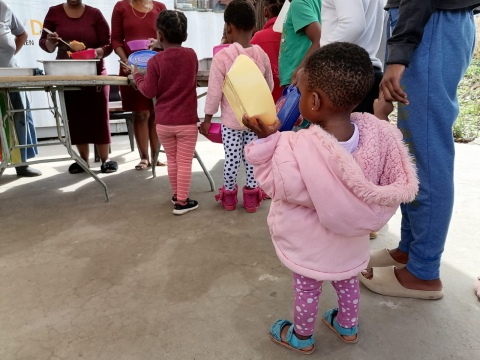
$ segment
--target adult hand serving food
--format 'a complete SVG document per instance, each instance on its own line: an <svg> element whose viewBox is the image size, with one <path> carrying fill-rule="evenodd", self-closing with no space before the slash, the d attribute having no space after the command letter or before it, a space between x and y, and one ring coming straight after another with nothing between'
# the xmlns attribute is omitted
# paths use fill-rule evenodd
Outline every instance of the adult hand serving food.
<svg viewBox="0 0 480 360"><path fill-rule="evenodd" d="M44 28L49 29L51 33L43 33L40 42L42 49L50 53L58 49L57 59L70 59L70 53L87 49L95 49L95 57L102 59L97 65L97 75L107 75L103 58L109 55L112 51L110 43L110 30L107 22L99 10L82 3L82 0L67 0L66 3L51 7L48 12L44 22ZM101 168L102 172L107 173L115 172L118 168L118 163L109 159L109 143L111 142L108 105L109 91L109 86L97 87L86 87L79 91L65 93L65 98L72 142L78 149L80 155L89 165L89 143L96 144L102 163ZM78 164L74 163L69 167L69 172L73 174L85 172Z"/></svg>

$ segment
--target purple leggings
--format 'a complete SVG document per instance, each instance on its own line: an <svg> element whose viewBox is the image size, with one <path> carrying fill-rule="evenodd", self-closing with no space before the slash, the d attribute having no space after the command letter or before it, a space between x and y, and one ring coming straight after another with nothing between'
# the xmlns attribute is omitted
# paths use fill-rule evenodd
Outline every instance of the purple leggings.
<svg viewBox="0 0 480 360"><path fill-rule="evenodd" d="M312 335L314 331L318 310L319 298L321 294L323 281L319 281L312 279L293 273L293 284L295 300L294 303L294 316L295 332L301 335L306 336ZM358 316L360 292L357 276L354 276L348 279L331 282L337 293L339 311L336 319L341 327L349 329L358 325Z"/></svg>

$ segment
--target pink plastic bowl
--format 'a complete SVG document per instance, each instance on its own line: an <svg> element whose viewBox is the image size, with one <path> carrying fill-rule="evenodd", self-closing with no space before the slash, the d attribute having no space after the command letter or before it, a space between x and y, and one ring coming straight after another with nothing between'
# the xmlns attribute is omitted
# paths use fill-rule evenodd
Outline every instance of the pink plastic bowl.
<svg viewBox="0 0 480 360"><path fill-rule="evenodd" d="M150 40L137 40L133 41L127 42L127 44L132 51L144 50L148 50L148 44L150 44Z"/></svg>
<svg viewBox="0 0 480 360"><path fill-rule="evenodd" d="M214 56L220 51L225 48L229 47L231 45L229 44L221 44L223 45L218 45L213 48L213 56Z"/></svg>
<svg viewBox="0 0 480 360"><path fill-rule="evenodd" d="M222 143L221 124L219 123L212 123L209 131L210 135L206 137L209 139L209 140L215 143Z"/></svg>
<svg viewBox="0 0 480 360"><path fill-rule="evenodd" d="M77 52L73 52L71 55L72 58L76 60L84 60L95 59L96 57L96 53L95 49L87 49L89 50L85 50Z"/></svg>

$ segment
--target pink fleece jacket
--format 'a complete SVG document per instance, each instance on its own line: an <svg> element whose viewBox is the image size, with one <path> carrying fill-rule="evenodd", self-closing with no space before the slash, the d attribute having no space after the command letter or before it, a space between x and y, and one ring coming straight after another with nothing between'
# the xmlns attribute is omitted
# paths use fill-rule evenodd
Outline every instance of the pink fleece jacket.
<svg viewBox="0 0 480 360"><path fill-rule="evenodd" d="M240 54L246 55L252 59L260 69L266 80L272 92L274 84L272 72L268 55L257 45L253 45L249 48L243 48L239 43L233 43L227 48L223 49L218 53L213 58L209 76L209 84L207 94L205 109L205 114L209 115L213 115L218 112L219 105L221 104L221 118L223 125L231 129L238 130L246 130L246 128L241 126L222 91L223 84L227 73L229 71L235 60Z"/></svg>
<svg viewBox="0 0 480 360"><path fill-rule="evenodd" d="M378 230L386 224L402 202L409 202L414 199L418 190L418 181L415 168L402 139L400 131L393 126L368 114L352 114L352 121L357 124L360 136L358 148L351 154L341 147L334 137L317 126L296 133L286 132L273 134L261 143L251 143L246 148L246 157L254 167L255 177L262 187L273 199L268 219L271 235L278 256L284 265L297 274L318 280L343 280L356 275L368 266L370 246L369 233Z"/></svg>

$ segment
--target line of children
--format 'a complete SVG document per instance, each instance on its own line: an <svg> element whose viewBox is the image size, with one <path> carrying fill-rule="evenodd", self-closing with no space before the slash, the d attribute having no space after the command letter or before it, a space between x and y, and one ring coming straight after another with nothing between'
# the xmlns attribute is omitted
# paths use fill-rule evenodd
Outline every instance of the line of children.
<svg viewBox="0 0 480 360"><path fill-rule="evenodd" d="M419 189L415 169L399 130L392 125L369 114L352 113L353 109L361 102L370 90L374 79L374 71L369 55L362 47L349 43L332 43L314 52L307 60L304 68L297 74L300 93L300 114L316 125L299 132L278 132L279 123L267 127L259 119L255 122L244 116L244 124L260 138L246 147L246 157L253 166L255 175L262 187L273 199L268 220L273 242L278 256L284 265L293 272L294 302L294 321L278 320L271 328L271 339L278 344L304 354L311 354L315 349L314 332L323 280L331 281L337 293L339 307L327 311L323 317L324 323L346 343L356 343L358 339L358 319L360 290L357 275L368 264L370 248L369 233L380 229L396 211L401 203L412 201ZM378 116L385 118L393 108L381 99L376 104L377 110L387 112Z"/></svg>
<svg viewBox="0 0 480 360"><path fill-rule="evenodd" d="M213 115L218 111L219 105L221 105L222 137L225 153L224 176L224 185L216 197L217 201L221 201L224 208L228 211L235 210L238 202L238 192L237 177L239 166L243 160L246 170L247 183L243 188L243 205L248 212L256 212L265 196L254 177L253 168L245 158L244 148L251 142L256 139L256 135L251 131L240 124L222 91L223 84L227 73L237 57L241 54L247 55L255 62L264 76L271 90L274 86L272 72L268 55L257 45L251 45L252 34L255 26L255 8L249 1L241 0L234 0L227 5L224 14L226 38L231 45L217 53L213 59L210 74L205 109L205 119L199 131L204 135L208 135Z"/></svg>

